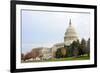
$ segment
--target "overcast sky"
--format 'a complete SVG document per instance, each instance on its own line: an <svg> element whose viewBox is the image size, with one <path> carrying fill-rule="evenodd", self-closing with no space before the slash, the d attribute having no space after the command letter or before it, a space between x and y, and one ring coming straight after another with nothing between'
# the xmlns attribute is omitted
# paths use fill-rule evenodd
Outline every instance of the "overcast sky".
<svg viewBox="0 0 100 73"><path fill-rule="evenodd" d="M83 38L88 39L90 35L90 14L88 13L75 13L71 12L73 13L65 12L55 12L49 11L51 12L43 11L32 11L22 10L21 14L22 18L22 52L25 53L29 51L33 48L38 47L52 47L53 45L54 44L59 43L64 41L64 34L69 25L69 21L71 18L72 24L72 26L74 26L77 32L78 36L80 39Z"/></svg>

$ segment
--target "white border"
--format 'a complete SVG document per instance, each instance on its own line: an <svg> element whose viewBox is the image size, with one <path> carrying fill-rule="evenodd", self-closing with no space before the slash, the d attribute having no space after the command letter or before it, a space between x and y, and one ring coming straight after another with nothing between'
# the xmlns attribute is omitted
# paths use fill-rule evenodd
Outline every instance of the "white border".
<svg viewBox="0 0 100 73"><path fill-rule="evenodd" d="M52 67L57 66L55 67L60 66L64 66L79 65L94 64L94 47L93 49L94 45L94 35L93 37L94 33L94 10L93 9L89 9L77 8L72 8L68 7L70 8L66 7L67 8L63 7L57 7L43 6L39 6L31 5L33 6L29 5L16 5L16 67L17 69L26 68L32 68L47 67ZM20 38L21 31L20 26L21 19L20 16L21 18L20 14L21 16L20 11L22 9L29 9L33 10L31 9L36 10L46 10L61 11L66 11L81 12L90 12L90 22L91 20L90 25L90 34L91 36L90 37L91 41L90 46L91 50L90 51L90 60L78 61L67 61L53 62L43 62L29 63L21 63L21 50L20 45L21 47L20 42L21 41Z"/></svg>

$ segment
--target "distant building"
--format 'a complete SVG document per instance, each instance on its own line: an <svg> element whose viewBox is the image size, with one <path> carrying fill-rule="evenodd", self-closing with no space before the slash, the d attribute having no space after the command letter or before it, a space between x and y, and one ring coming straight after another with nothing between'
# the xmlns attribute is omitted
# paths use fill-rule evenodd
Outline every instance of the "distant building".
<svg viewBox="0 0 100 73"><path fill-rule="evenodd" d="M52 58L52 55L51 48L43 48L41 52L42 54L42 59L45 60Z"/></svg>
<svg viewBox="0 0 100 73"><path fill-rule="evenodd" d="M64 43L58 43L54 45L53 44L52 51L55 51L59 48L64 47Z"/></svg>
<svg viewBox="0 0 100 73"><path fill-rule="evenodd" d="M38 58L39 56L40 60L46 60L52 57L52 53L50 48L44 47L36 47L38 48L33 48L31 52L35 55L36 55L36 58Z"/></svg>

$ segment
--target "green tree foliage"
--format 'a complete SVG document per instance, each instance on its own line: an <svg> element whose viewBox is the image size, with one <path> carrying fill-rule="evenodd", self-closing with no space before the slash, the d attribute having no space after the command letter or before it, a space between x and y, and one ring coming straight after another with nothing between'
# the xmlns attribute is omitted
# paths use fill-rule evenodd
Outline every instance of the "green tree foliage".
<svg viewBox="0 0 100 73"><path fill-rule="evenodd" d="M77 41L72 41L74 42L70 45L71 49L70 47L71 51L71 55L75 57L77 57L79 53L79 49L78 48L80 44L78 39Z"/></svg>
<svg viewBox="0 0 100 73"><path fill-rule="evenodd" d="M63 47L58 49L57 48L56 54L56 58L63 58L67 57L67 48Z"/></svg>
<svg viewBox="0 0 100 73"><path fill-rule="evenodd" d="M78 41L73 41L71 45L69 46L64 46L64 48L59 48L56 52L56 58L70 57L77 57L88 53L89 54L90 49L89 51L90 47L90 38L87 43L85 39L80 40L82 41L76 40Z"/></svg>
<svg viewBox="0 0 100 73"><path fill-rule="evenodd" d="M79 52L78 56L79 55L83 55L84 53L84 51L82 45L80 44L78 48Z"/></svg>
<svg viewBox="0 0 100 73"><path fill-rule="evenodd" d="M73 49L72 46L69 46L67 50L67 55L68 57L72 57L73 55L72 51L73 53Z"/></svg>
<svg viewBox="0 0 100 73"><path fill-rule="evenodd" d="M74 40L72 44L71 44L69 49L68 52L70 55L68 56L72 56L77 57L85 54L86 52L86 44L87 46L86 41L85 39L82 39L80 43L79 40L75 41Z"/></svg>
<svg viewBox="0 0 100 73"><path fill-rule="evenodd" d="M21 53L21 60L24 60L24 55L25 54Z"/></svg>
<svg viewBox="0 0 100 73"><path fill-rule="evenodd" d="M84 39L81 40L80 48L82 51L82 55L86 53L86 40Z"/></svg>
<svg viewBox="0 0 100 73"><path fill-rule="evenodd" d="M87 45L86 52L88 55L89 57L90 53L90 37L87 42Z"/></svg>
<svg viewBox="0 0 100 73"><path fill-rule="evenodd" d="M56 54L56 58L61 58L62 56L60 47L58 50L57 48Z"/></svg>

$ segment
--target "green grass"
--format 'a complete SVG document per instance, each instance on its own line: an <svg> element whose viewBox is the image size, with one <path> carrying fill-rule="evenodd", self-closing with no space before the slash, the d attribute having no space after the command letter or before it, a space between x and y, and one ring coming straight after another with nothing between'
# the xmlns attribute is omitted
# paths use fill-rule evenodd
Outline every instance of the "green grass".
<svg viewBox="0 0 100 73"><path fill-rule="evenodd" d="M70 61L73 60L71 61L76 60L89 60L91 58L88 56L82 56L78 57L71 57L65 58L53 59L47 61Z"/></svg>
<svg viewBox="0 0 100 73"><path fill-rule="evenodd" d="M84 56L76 57L69 57L65 58L53 59L46 60L40 61L26 61L28 62L24 61L21 63L25 63L36 62L51 62L64 61L69 61L82 60L89 60L91 58L89 56L85 55Z"/></svg>

